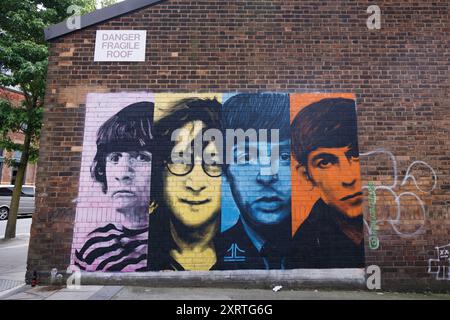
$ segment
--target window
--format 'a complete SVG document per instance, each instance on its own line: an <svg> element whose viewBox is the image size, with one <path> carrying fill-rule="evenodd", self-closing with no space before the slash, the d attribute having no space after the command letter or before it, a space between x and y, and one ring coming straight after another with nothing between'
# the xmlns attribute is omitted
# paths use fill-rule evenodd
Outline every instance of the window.
<svg viewBox="0 0 450 320"><path fill-rule="evenodd" d="M12 196L13 191L11 189L7 188L0 188L0 196L8 196L6 197Z"/></svg>
<svg viewBox="0 0 450 320"><path fill-rule="evenodd" d="M18 172L18 167L13 167L11 170L11 180L10 184L15 185L16 179ZM26 180L27 172L27 170L25 170L22 182L22 186Z"/></svg>
<svg viewBox="0 0 450 320"><path fill-rule="evenodd" d="M12 168L11 175L11 184L14 185L15 185L16 178L18 171L18 169L16 168Z"/></svg>
<svg viewBox="0 0 450 320"><path fill-rule="evenodd" d="M35 188L24 186L22 188L22 195L28 197L34 197L35 192L34 189Z"/></svg>

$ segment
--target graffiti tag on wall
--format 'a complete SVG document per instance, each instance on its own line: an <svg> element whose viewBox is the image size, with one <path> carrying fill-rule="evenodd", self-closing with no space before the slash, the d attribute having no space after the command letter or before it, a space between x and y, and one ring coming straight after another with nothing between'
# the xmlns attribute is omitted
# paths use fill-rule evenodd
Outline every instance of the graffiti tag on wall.
<svg viewBox="0 0 450 320"><path fill-rule="evenodd" d="M376 205L376 192L375 185L373 182L369 182L368 184L368 188L369 196L368 194L369 208L370 219L369 232L370 236L369 237L369 248L373 250L375 250L379 248L379 239L377 235L378 225L377 227Z"/></svg>
<svg viewBox="0 0 450 320"><path fill-rule="evenodd" d="M383 149L379 149L365 153L361 153L361 157L366 157L387 156L392 173L392 183L387 185L378 185L374 187L375 191L375 198L379 195L384 199L393 199L388 203L387 210L393 210L392 216L382 219L377 220L375 224L371 219L371 226L365 221L366 226L369 231L369 235L373 234L374 227L378 224L383 222L387 222L398 236L405 238L410 238L424 233L425 222L427 217L427 211L425 203L422 199L423 195L429 194L437 187L437 176L435 171L430 165L423 161L415 161L410 164L407 169L404 177L400 182L398 174L397 161L395 155L391 152ZM421 186L417 180L415 170L424 169L424 175L428 183L426 186ZM398 191L407 186L408 182L412 182L416 191ZM401 227L409 226L407 221L416 220L418 222L413 229L404 229ZM413 219L404 218L410 212L415 212L419 215ZM363 186L363 189L369 189L369 186Z"/></svg>
<svg viewBox="0 0 450 320"><path fill-rule="evenodd" d="M428 259L428 268L427 272L436 276L436 280L446 280L450 281L450 244L446 245L447 246L436 247L436 259Z"/></svg>

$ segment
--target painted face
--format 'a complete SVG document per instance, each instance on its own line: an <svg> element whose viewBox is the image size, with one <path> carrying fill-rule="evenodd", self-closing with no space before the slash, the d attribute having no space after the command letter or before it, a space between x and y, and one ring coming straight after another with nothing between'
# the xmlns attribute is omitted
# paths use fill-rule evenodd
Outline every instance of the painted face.
<svg viewBox="0 0 450 320"><path fill-rule="evenodd" d="M290 140L286 140L276 144L272 143L262 144L269 149L266 155L270 156L275 148L279 148L278 165L278 171L275 175L267 172L271 165L261 164L261 159L251 159L252 155L258 155L260 146L258 143L247 143L245 148L240 151L238 147L235 148L236 164L229 164L228 173L230 177L230 186L235 201L246 220L258 225L276 225L286 220L290 216L291 194L290 155Z"/></svg>
<svg viewBox="0 0 450 320"><path fill-rule="evenodd" d="M189 163L184 163L168 164L164 170L164 195L167 204L175 219L190 228L197 228L202 226L216 218L220 210L221 202L221 167L202 165L202 160L200 156ZM187 147L205 126L202 121L196 121L187 124L181 128L183 133L183 138L175 144L173 152L183 152L187 158L193 159L192 150ZM216 146L212 141L203 149L204 153L214 154L218 153Z"/></svg>
<svg viewBox="0 0 450 320"><path fill-rule="evenodd" d="M107 194L111 199L113 206L120 212L126 212L138 208L147 208L150 200L150 190L152 159L152 154L147 151L133 151L129 152L113 152L107 155L106 161Z"/></svg>
<svg viewBox="0 0 450 320"><path fill-rule="evenodd" d="M350 149L349 147L343 147L339 148L319 148L311 152L308 157L308 162L309 174L319 189L321 194L322 200L328 205L334 208L349 217L355 217L362 214L362 206L363 196L361 182L360 171L359 154L357 150Z"/></svg>

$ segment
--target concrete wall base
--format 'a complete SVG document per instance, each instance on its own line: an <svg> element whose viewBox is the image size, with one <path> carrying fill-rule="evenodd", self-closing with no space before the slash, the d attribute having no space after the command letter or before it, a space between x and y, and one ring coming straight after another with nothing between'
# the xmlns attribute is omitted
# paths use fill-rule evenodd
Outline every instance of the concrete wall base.
<svg viewBox="0 0 450 320"><path fill-rule="evenodd" d="M91 272L81 272L80 281L81 285L105 285L167 287L209 287L240 288L272 288L279 285L286 289L314 289L319 288L342 289L366 289L365 269L297 269L295 270L269 270L209 271L176 271L115 273ZM54 280L50 280L50 274L38 273L38 285L56 284ZM70 275L64 273L57 281L64 285ZM72 279L76 278L72 274Z"/></svg>

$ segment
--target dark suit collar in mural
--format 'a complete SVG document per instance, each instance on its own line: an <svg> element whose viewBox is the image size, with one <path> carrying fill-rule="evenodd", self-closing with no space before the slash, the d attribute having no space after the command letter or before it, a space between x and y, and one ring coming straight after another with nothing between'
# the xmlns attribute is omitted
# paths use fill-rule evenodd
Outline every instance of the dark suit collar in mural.
<svg viewBox="0 0 450 320"><path fill-rule="evenodd" d="M349 238L343 231L341 220L344 218L340 212L333 208L327 205L320 199L314 206L309 216L302 225L293 237L292 248L287 268L362 268L365 266L364 261L364 243L363 239L358 243ZM363 217L359 216L355 218L346 219L348 223L362 230L363 226Z"/></svg>
<svg viewBox="0 0 450 320"><path fill-rule="evenodd" d="M289 241L275 245L263 239L248 227L241 218L235 225L221 234L217 240L218 246L218 261L215 268L221 270L257 269L285 269L285 262L289 249Z"/></svg>

